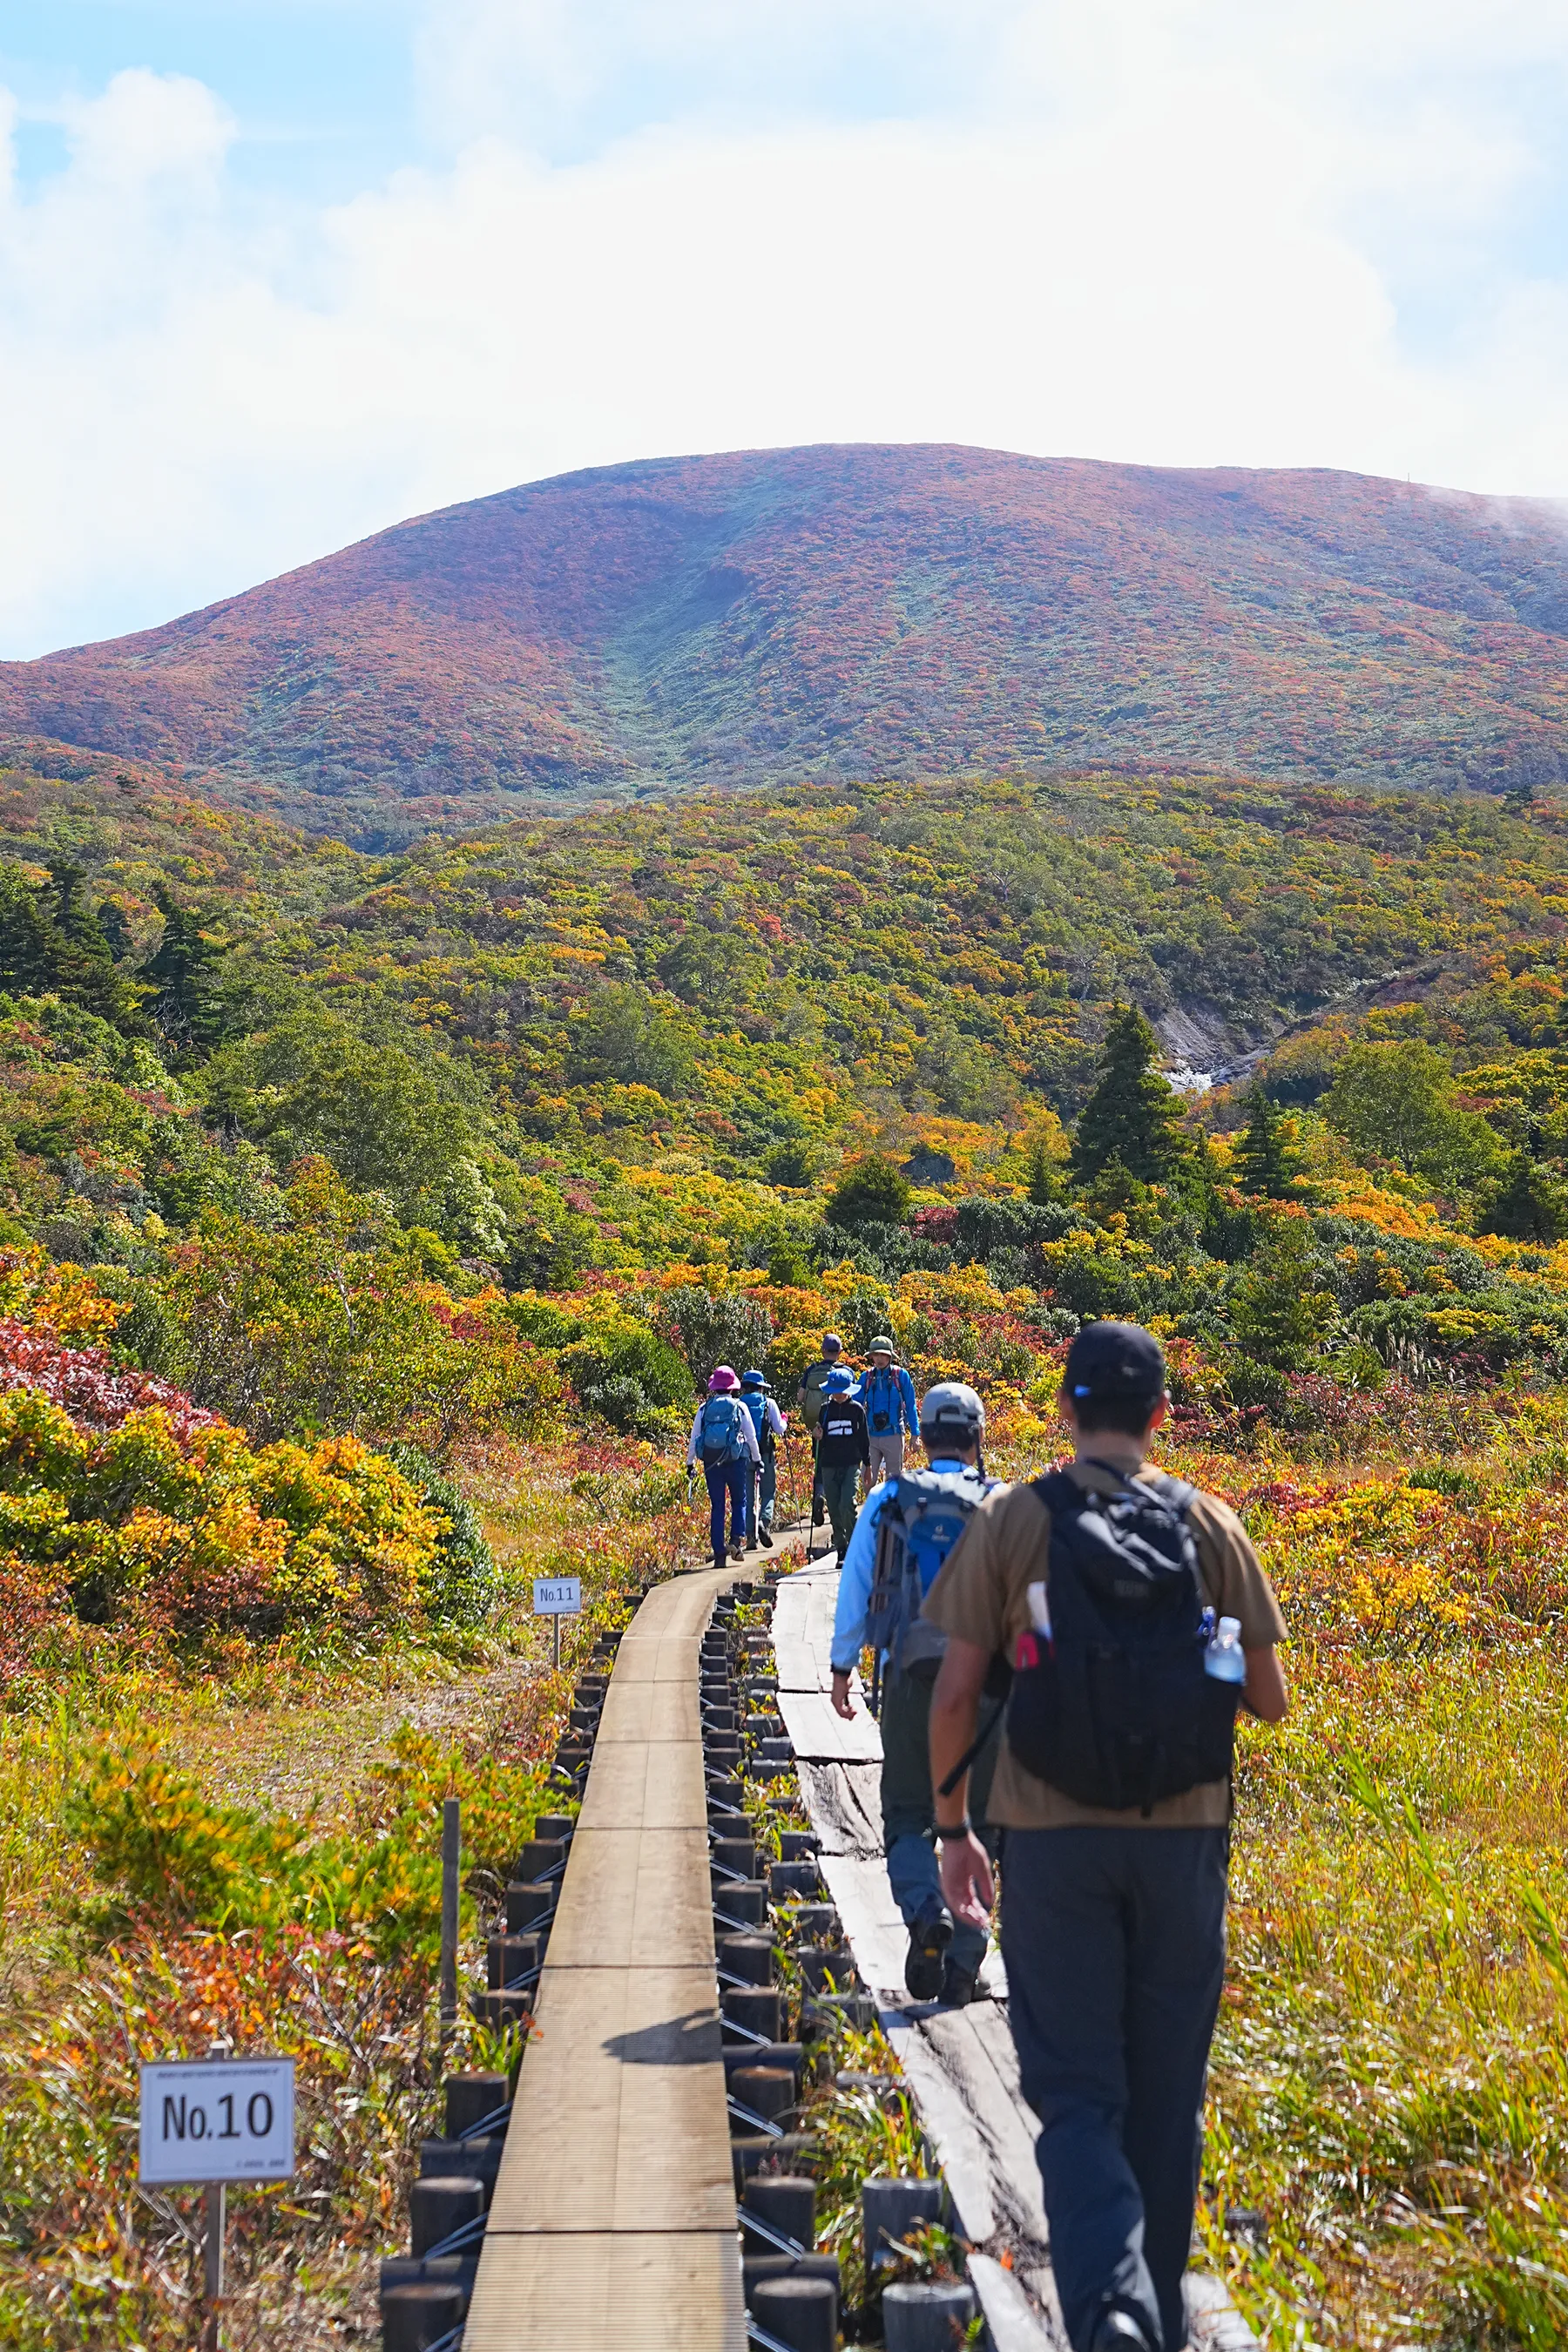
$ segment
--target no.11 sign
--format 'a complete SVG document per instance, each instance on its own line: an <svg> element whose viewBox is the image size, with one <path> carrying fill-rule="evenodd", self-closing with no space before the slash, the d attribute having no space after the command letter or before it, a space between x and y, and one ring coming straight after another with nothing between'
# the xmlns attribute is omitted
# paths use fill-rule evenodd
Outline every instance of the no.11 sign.
<svg viewBox="0 0 1568 2352"><path fill-rule="evenodd" d="M294 2063L282 2059L218 2060L144 2063L140 2070L140 2178L143 2182L163 2184L263 2181L289 2178L294 2172Z"/></svg>
<svg viewBox="0 0 1568 2352"><path fill-rule="evenodd" d="M560 1622L562 1615L582 1613L581 1580L576 1575L549 1579L534 1579L533 1583L533 1611L536 1615L550 1614L552 1619L552 1662L557 1670L560 1664Z"/></svg>

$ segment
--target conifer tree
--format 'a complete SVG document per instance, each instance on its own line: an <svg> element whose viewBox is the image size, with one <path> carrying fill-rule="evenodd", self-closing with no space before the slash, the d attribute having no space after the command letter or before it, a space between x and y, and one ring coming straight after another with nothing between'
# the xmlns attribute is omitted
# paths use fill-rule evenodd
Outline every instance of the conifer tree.
<svg viewBox="0 0 1568 2352"><path fill-rule="evenodd" d="M1032 1147L1028 1157L1026 1191L1029 1201L1035 1205L1047 1206L1060 1201L1063 1191L1061 1163L1049 1150L1044 1139L1038 1138Z"/></svg>
<svg viewBox="0 0 1568 2352"><path fill-rule="evenodd" d="M1080 1182L1091 1182L1115 1156L1131 1176L1144 1183L1163 1181L1173 1173L1182 1155L1177 1097L1155 1066L1159 1044L1149 1023L1135 1006L1115 1008L1102 1049L1100 1077L1079 1118L1073 1150L1073 1172Z"/></svg>
<svg viewBox="0 0 1568 2352"><path fill-rule="evenodd" d="M198 917L174 901L166 888L159 887L153 895L165 923L157 949L142 966L142 978L155 990L153 1004L153 1018L166 1037L178 1046L212 1045L222 1034L222 1020L216 1002L221 950L204 932Z"/></svg>
<svg viewBox="0 0 1568 2352"><path fill-rule="evenodd" d="M1252 1195L1276 1199L1293 1197L1300 1171L1300 1156L1287 1135L1279 1109L1261 1085L1252 1090L1248 1124L1237 1148L1234 1163L1237 1181L1241 1190Z"/></svg>

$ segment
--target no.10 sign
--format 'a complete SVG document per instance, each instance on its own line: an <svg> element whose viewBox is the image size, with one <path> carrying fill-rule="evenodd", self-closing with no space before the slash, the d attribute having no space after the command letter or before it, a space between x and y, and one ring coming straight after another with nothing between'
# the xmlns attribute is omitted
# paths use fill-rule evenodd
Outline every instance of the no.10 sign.
<svg viewBox="0 0 1568 2352"><path fill-rule="evenodd" d="M140 2179L148 2183L239 2182L289 2178L294 2171L294 2063L282 2059L220 2060L146 2063L140 2068Z"/></svg>

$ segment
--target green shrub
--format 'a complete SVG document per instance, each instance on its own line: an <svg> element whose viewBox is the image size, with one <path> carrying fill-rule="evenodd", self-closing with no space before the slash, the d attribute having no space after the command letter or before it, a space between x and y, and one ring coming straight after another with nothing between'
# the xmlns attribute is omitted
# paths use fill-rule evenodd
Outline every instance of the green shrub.
<svg viewBox="0 0 1568 2352"><path fill-rule="evenodd" d="M436 1558L424 1576L427 1612L434 1621L467 1625L481 1624L494 1608L501 1590L497 1566L475 1507L449 1478L416 1447L399 1441L384 1449L417 1492L425 1507L447 1522L446 1533L438 1535Z"/></svg>
<svg viewBox="0 0 1568 2352"><path fill-rule="evenodd" d="M867 1224L901 1225L908 1218L912 1196L909 1181L892 1160L882 1153L871 1152L849 1167L838 1180L826 1205L825 1214L830 1223L851 1231Z"/></svg>

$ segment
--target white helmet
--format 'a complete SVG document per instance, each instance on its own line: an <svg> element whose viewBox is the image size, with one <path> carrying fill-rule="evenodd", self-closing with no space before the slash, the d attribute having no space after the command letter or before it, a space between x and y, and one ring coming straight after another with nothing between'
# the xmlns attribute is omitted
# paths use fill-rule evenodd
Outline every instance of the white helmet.
<svg viewBox="0 0 1568 2352"><path fill-rule="evenodd" d="M921 1435L929 1451L942 1438L966 1448L979 1441L984 1431L984 1407L981 1398L974 1389L960 1382L940 1382L927 1391L920 1404Z"/></svg>

